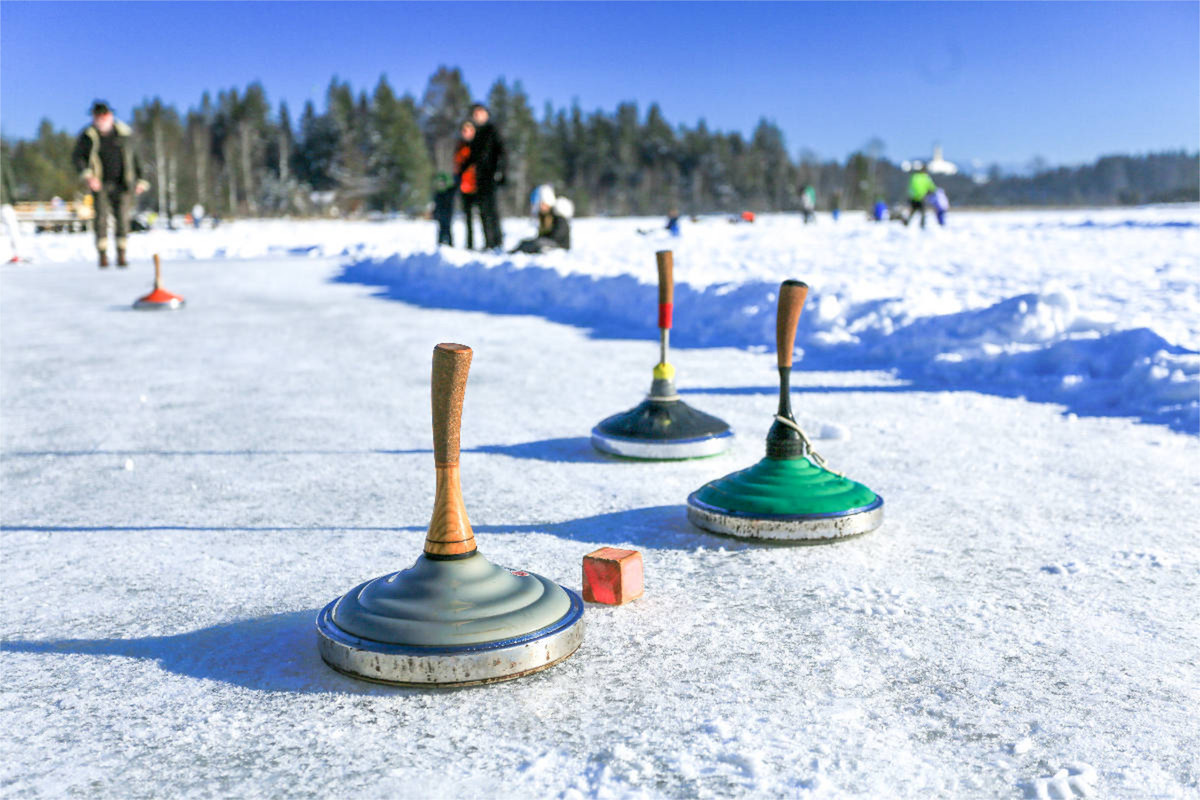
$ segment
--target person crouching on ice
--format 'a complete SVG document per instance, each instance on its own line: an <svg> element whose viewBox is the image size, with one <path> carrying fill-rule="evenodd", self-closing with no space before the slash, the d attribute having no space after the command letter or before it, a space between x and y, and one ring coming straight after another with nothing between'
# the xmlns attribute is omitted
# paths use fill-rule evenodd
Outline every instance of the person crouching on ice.
<svg viewBox="0 0 1200 800"><path fill-rule="evenodd" d="M570 250L570 219L573 215L574 207L568 198L556 198L553 188L547 183L534 190L531 200L531 210L538 216L538 229L536 237L524 240L510 252L537 254L556 249Z"/></svg>

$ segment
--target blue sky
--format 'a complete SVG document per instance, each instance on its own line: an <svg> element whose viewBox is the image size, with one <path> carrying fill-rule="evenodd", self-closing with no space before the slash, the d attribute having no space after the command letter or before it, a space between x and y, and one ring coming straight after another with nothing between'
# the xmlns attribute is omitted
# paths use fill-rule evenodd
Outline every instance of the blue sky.
<svg viewBox="0 0 1200 800"><path fill-rule="evenodd" d="M1038 154L1053 163L1077 163L1107 153L1197 147L1200 142L1200 4L1195 2L961 3L334 3L248 2L48 3L5 0L0 4L0 127L7 136L30 136L43 116L72 131L84 125L90 99L104 96L122 112L155 94L183 109L198 102L201 93L261 80L273 104L285 98L296 116L308 98L323 106L324 92L333 74L369 90L384 72L396 89L419 95L438 64L459 65L477 97L499 76L522 80L538 111L545 101L611 110L619 101L659 102L669 121L749 132L762 115L780 124L794 153L806 146L823 156L841 158L875 135L894 159L923 155L938 140L949 157L1019 165Z"/></svg>

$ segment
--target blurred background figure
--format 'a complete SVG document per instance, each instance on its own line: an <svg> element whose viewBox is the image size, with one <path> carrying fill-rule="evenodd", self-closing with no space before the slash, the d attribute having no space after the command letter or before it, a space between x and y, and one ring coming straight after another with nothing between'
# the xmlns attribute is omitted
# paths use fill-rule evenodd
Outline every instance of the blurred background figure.
<svg viewBox="0 0 1200 800"><path fill-rule="evenodd" d="M91 107L92 123L79 134L72 156L73 165L92 193L95 206L95 240L101 269L108 266L108 220L110 212L114 216L117 251L117 266L127 267L126 248L134 199L149 187L133 142L133 131L128 125L116 119L113 111L105 101L95 101Z"/></svg>
<svg viewBox="0 0 1200 800"><path fill-rule="evenodd" d="M816 193L814 187L810 184L806 184L801 191L800 203L800 207L803 218L804 224L808 224L813 221L815 215L816 203Z"/></svg>
<svg viewBox="0 0 1200 800"><path fill-rule="evenodd" d="M931 203L933 207L939 226L945 226L946 215L949 208L949 204L948 195L942 187L938 187L933 193Z"/></svg>
<svg viewBox="0 0 1200 800"><path fill-rule="evenodd" d="M460 139L456 147L455 160L456 171L455 182L461 199L466 227L466 249L474 249L474 234L473 217L479 206L477 194L478 188L476 167L471 160L471 148L477 134L476 125L468 119L460 127Z"/></svg>
<svg viewBox="0 0 1200 800"><path fill-rule="evenodd" d="M831 214L833 221L837 221L840 215L841 199L841 191L836 190L832 193L831 204Z"/></svg>
<svg viewBox="0 0 1200 800"><path fill-rule="evenodd" d="M876 197L871 212L873 221L880 222L887 220L888 216L888 206L882 197Z"/></svg>
<svg viewBox="0 0 1200 800"><path fill-rule="evenodd" d="M6 234L10 242L12 253L9 263L14 263L20 260L20 238L19 223L12 203L15 195L15 187L11 173L11 165L6 162L0 162L0 221L4 226Z"/></svg>
<svg viewBox="0 0 1200 800"><path fill-rule="evenodd" d="M672 236L680 236L680 230L679 223L680 217L680 213L677 208L673 208L668 212L666 224L664 228L638 228L636 232L640 235L648 235L664 229Z"/></svg>
<svg viewBox="0 0 1200 800"><path fill-rule="evenodd" d="M497 197L497 190L506 183L505 169L506 163L504 146L498 130L490 120L490 110L480 102L472 105L471 116L475 131L467 164L474 168L476 173L477 201L481 217L486 249L493 250L502 249L502 235Z"/></svg>
<svg viewBox="0 0 1200 800"><path fill-rule="evenodd" d="M434 179L433 207L432 216L437 225L437 245L453 246L451 228L454 210L454 198L457 191L452 177L447 172L438 172Z"/></svg>
<svg viewBox="0 0 1200 800"><path fill-rule="evenodd" d="M916 162L913 166L913 172L910 178L908 191L910 210L904 223L906 226L913 216L919 213L921 229L926 227L926 198L937 189L923 162Z"/></svg>
<svg viewBox="0 0 1200 800"><path fill-rule="evenodd" d="M556 249L570 250L570 219L575 211L570 199L557 197L552 186L547 183L535 188L531 198L531 211L538 217L538 228L536 237L524 240L510 252L519 253L541 254Z"/></svg>

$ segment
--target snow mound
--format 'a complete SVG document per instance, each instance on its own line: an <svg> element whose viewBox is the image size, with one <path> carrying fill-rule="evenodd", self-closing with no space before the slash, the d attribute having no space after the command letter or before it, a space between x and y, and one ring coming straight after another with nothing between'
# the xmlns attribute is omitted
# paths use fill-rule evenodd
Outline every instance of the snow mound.
<svg viewBox="0 0 1200 800"><path fill-rule="evenodd" d="M796 339L807 367L818 369L890 369L917 389L969 390L1061 404L1075 414L1129 416L1193 432L1200 428L1200 353L1172 344L1148 328L1118 330L1108 315L1082 313L1074 294L1063 286L1015 296L985 306L946 313L925 313L933 307L920 297L875 298L858 301L844 289L824 293L814 287ZM541 266L523 257L474 256L460 253L447 257L437 251L358 260L346 265L336 280L380 287L382 296L416 305L504 314L529 314L590 330L597 337L647 339L655 337L656 286L633 275L600 276L560 272L561 265ZM752 281L694 287L686 283L676 284L674 342L681 347L773 347L777 283Z"/></svg>

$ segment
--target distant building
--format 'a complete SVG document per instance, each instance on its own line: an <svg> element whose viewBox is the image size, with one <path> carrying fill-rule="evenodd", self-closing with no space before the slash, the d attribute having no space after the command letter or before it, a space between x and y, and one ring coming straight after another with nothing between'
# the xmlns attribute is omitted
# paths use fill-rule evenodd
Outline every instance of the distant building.
<svg viewBox="0 0 1200 800"><path fill-rule="evenodd" d="M959 171L957 165L944 159L941 145L934 145L932 158L925 161L918 159L901 161L901 168L907 172L917 168L923 164L930 174L954 175Z"/></svg>
<svg viewBox="0 0 1200 800"><path fill-rule="evenodd" d="M936 145L933 149L933 156L927 163L927 169L932 174L941 174L950 175L957 174L958 168L955 164L944 159L941 145Z"/></svg>

